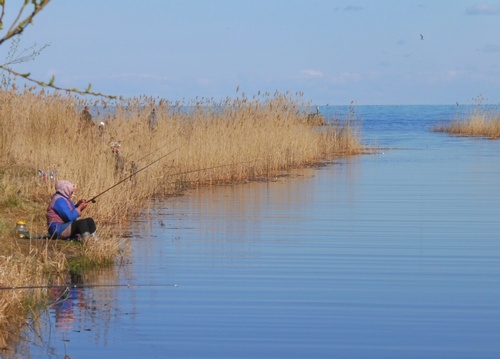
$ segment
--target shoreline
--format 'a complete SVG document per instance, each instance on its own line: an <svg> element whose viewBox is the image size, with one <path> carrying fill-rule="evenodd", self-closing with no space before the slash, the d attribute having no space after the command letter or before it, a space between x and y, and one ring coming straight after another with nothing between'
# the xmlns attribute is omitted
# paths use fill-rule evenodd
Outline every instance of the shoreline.
<svg viewBox="0 0 500 359"><path fill-rule="evenodd" d="M10 92L0 94L0 102L10 104L0 108L2 147L3 156L0 160L0 177L4 192L0 200L3 217L0 227L0 239L4 245L0 253L10 268L0 268L0 286L5 287L30 287L15 294L5 290L0 291L0 317L4 318L0 333L0 347L4 348L15 342L24 325L26 314L46 301L43 289L50 283L62 283L68 272L76 273L88 268L112 265L127 255L114 230L115 224L127 224L154 196L167 197L184 193L188 188L254 181L265 181L288 170L316 166L339 157L363 154L365 150L353 125L339 123L319 129L307 123L307 113L299 111L300 101L287 94L277 94L273 97L255 100L237 99L225 103L222 110L220 104L198 107L189 115L171 109L173 104L148 98L134 99L118 107L114 117L108 119L104 128L82 125L79 110L85 105L74 97L27 92L21 94ZM12 240L10 229L22 218L32 233L45 233L45 209L54 190L52 179L39 177L38 169L57 172L56 178L70 180L79 187L79 193L99 193L123 180L120 184L88 206L83 215L95 218L99 240L89 245L59 240ZM151 108L155 109L157 122L151 127ZM136 176L127 178L135 169ZM120 152L111 149L116 147L116 141Z"/></svg>

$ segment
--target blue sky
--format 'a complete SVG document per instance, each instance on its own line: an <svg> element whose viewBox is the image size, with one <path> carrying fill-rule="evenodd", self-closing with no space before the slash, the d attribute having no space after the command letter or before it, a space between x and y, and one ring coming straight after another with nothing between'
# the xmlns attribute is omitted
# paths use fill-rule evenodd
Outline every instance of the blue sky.
<svg viewBox="0 0 500 359"><path fill-rule="evenodd" d="M50 44L34 61L14 68L20 71L29 70L34 77L47 81L55 74L57 85L84 88L91 82L93 90L128 97L144 95L174 100L193 99L198 96L218 99L246 94L251 97L260 91L303 92L305 99L319 105L368 104L466 104L481 96L489 103L500 104L500 1L436 0L194 0L53 0L21 37L21 47ZM5 59L8 48L5 43L0 49L0 63Z"/></svg>

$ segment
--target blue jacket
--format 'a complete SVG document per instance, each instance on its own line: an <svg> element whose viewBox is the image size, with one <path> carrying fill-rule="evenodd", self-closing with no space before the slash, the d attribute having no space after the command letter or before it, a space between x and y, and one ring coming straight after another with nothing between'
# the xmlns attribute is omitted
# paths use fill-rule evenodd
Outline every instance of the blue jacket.
<svg viewBox="0 0 500 359"><path fill-rule="evenodd" d="M62 232L74 221L80 216L80 211L76 208L74 203L68 198L57 192L52 198L52 199L47 212L48 229L49 235L56 235L59 237L63 237Z"/></svg>

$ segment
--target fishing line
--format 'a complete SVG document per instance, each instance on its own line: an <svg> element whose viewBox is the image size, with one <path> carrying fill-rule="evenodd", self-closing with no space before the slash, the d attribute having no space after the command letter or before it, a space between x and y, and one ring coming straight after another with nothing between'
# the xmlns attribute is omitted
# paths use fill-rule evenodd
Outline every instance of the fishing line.
<svg viewBox="0 0 500 359"><path fill-rule="evenodd" d="M178 284L73 284L69 285L50 285L28 286L0 287L0 290L11 290L34 289L42 289L71 288L69 289L76 288L90 288L109 287L107 288L116 287L129 287L127 288L134 287L178 287Z"/></svg>
<svg viewBox="0 0 500 359"><path fill-rule="evenodd" d="M162 149L168 145L169 145L169 142L167 142L162 146L149 153L137 160L135 161L138 162L139 162L152 154L156 152L157 152Z"/></svg>
<svg viewBox="0 0 500 359"><path fill-rule="evenodd" d="M242 164L250 163L258 161L259 160L253 160L249 161L245 161L220 165L193 170L186 171L180 172L175 173L163 176L163 178L179 175L185 174L202 171L208 170L225 167L230 166L234 166Z"/></svg>

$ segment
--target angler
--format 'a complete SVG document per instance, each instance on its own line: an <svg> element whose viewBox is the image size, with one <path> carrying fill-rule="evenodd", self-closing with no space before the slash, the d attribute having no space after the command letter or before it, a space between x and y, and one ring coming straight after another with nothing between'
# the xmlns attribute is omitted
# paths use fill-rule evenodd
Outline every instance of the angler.
<svg viewBox="0 0 500 359"><path fill-rule="evenodd" d="M75 185L69 181L65 180L56 180L55 187L56 192L53 196L47 210L47 220L48 232L51 238L65 239L68 240L76 238L86 240L94 235L96 228L95 222L92 217L84 218L80 218L83 212L89 203L84 200L80 201L76 204L71 200L77 189Z"/></svg>

